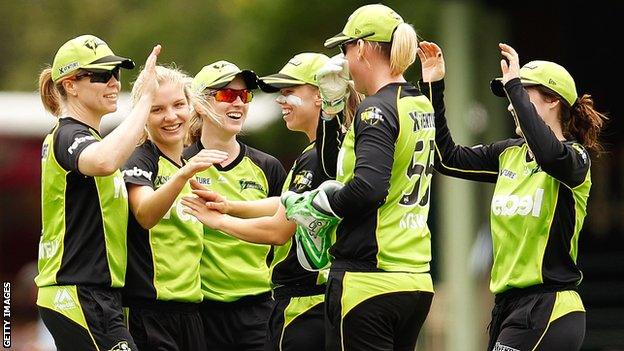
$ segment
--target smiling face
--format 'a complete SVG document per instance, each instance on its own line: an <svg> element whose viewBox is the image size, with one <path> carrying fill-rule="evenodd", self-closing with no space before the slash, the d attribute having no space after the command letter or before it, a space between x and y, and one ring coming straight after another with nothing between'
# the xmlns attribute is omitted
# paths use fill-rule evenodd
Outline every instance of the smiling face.
<svg viewBox="0 0 624 351"><path fill-rule="evenodd" d="M244 103L239 96L232 102L221 102L214 100L212 100L215 111L222 119L223 125L218 127L230 135L236 135L241 132L249 107L249 103ZM228 84L224 89L237 89L235 90L247 89L243 79L239 76L238 76Z"/></svg>
<svg viewBox="0 0 624 351"><path fill-rule="evenodd" d="M160 82L159 88L155 96L154 101L151 107L146 127L148 131L150 139L158 145L171 146L182 144L188 128L188 122L190 118L190 111L189 104L185 95L183 86L179 84L171 82Z"/></svg>
<svg viewBox="0 0 624 351"><path fill-rule="evenodd" d="M304 132L309 135L314 135L318 121L320 111L321 101L318 88L307 84L280 89L280 93L287 99L281 98L276 99L276 102L281 105L283 118L289 130Z"/></svg>
<svg viewBox="0 0 624 351"><path fill-rule="evenodd" d="M99 116L114 112L117 110L118 95L121 88L121 82L113 76L107 83L91 82L89 76L81 76L79 71L78 74L67 79L63 84L66 90L75 92L76 102L86 109ZM72 89L68 89L68 85L73 85Z"/></svg>

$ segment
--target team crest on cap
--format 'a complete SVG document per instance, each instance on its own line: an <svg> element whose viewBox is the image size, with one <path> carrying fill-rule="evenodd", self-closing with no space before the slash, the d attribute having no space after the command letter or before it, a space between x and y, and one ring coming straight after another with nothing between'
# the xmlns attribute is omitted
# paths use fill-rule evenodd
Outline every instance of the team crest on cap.
<svg viewBox="0 0 624 351"><path fill-rule="evenodd" d="M212 65L212 69L213 68L217 70L221 70L225 67L231 65L227 63L216 63Z"/></svg>
<svg viewBox="0 0 624 351"><path fill-rule="evenodd" d="M370 125L376 125L384 121L384 118L382 112L379 108L373 106L366 109L360 114L360 117L363 122Z"/></svg>
<svg viewBox="0 0 624 351"><path fill-rule="evenodd" d="M97 38L89 38L88 40L87 38L83 44L83 45L93 51L94 55L97 54L97 48L101 45L105 45L107 44L103 41Z"/></svg>
<svg viewBox="0 0 624 351"><path fill-rule="evenodd" d="M288 60L288 64L291 64L295 66L299 66L302 62L299 60L295 58L292 58L289 62Z"/></svg>

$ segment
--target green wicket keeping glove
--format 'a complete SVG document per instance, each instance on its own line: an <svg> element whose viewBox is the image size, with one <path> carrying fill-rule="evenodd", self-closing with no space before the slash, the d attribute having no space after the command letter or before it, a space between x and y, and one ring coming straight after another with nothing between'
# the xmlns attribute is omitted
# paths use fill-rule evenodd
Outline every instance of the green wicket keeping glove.
<svg viewBox="0 0 624 351"><path fill-rule="evenodd" d="M330 264L330 259L328 251L331 244L332 234L340 220L331 209L329 203L327 194L330 194L338 190L342 187L341 183L334 181L327 181L320 185L318 189L298 194L290 191L283 194L281 199L286 209L286 215L287 219L295 221L297 225L295 236L295 240L297 245L297 256L300 263L307 270L315 271L326 269Z"/></svg>

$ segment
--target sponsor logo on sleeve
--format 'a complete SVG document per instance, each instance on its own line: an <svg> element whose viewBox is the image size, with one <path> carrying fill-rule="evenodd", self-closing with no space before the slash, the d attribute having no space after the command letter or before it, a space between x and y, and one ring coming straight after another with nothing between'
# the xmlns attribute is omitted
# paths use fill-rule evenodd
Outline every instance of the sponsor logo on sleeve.
<svg viewBox="0 0 624 351"><path fill-rule="evenodd" d="M587 164L589 159L587 152L581 145L574 143L576 144L572 144L572 146L574 149L581 157L583 164Z"/></svg>
<svg viewBox="0 0 624 351"><path fill-rule="evenodd" d="M365 123L373 126L383 122L384 121L384 117L381 110L378 108L373 106L367 108L363 111L360 114L360 119Z"/></svg>
<svg viewBox="0 0 624 351"><path fill-rule="evenodd" d="M135 178L143 177L149 180L151 180L151 179L153 172L149 172L141 169L135 166L131 169L127 169L123 171L124 176L129 177L137 177Z"/></svg>
<svg viewBox="0 0 624 351"><path fill-rule="evenodd" d="M96 137L88 135L90 136L79 137L75 138L74 142L72 144L67 150L69 154L73 154L73 153L81 143L91 140L95 140L95 138Z"/></svg>
<svg viewBox="0 0 624 351"><path fill-rule="evenodd" d="M107 351L132 351L132 350L128 344L127 341L121 341L110 349Z"/></svg>
<svg viewBox="0 0 624 351"><path fill-rule="evenodd" d="M492 351L519 351L518 349L507 346L504 345L499 342L497 342L494 347Z"/></svg>

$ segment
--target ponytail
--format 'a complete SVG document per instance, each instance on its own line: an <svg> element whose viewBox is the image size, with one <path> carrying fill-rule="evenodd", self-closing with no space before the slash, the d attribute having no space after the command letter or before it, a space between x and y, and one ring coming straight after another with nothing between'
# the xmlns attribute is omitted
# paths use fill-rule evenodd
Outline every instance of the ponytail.
<svg viewBox="0 0 624 351"><path fill-rule="evenodd" d="M569 118L565 118L565 112L563 120L563 130L565 138L572 137L579 141L584 147L592 151L599 153L603 152L604 148L599 140L599 135L608 118L605 114L599 112L594 109L594 103L592 98L589 94L585 94L578 98L576 102L569 110Z"/></svg>
<svg viewBox="0 0 624 351"><path fill-rule="evenodd" d="M359 105L364 98L364 96L356 91L352 82L349 82L348 87L347 85L348 91L348 97L345 108L344 113L344 121L342 121L342 125L345 130L349 128L353 120Z"/></svg>
<svg viewBox="0 0 624 351"><path fill-rule="evenodd" d="M404 23L400 23L396 28L393 34L390 55L390 66L392 75L401 75L408 67L414 63L417 55L418 41L417 35L414 29L410 24Z"/></svg>
<svg viewBox="0 0 624 351"><path fill-rule="evenodd" d="M41 100L46 110L58 118L61 114L61 101L65 99L66 93L62 85L54 83L52 79L52 69L48 67L41 72L39 78L39 91Z"/></svg>

